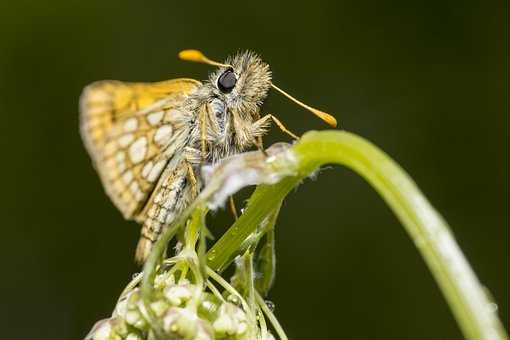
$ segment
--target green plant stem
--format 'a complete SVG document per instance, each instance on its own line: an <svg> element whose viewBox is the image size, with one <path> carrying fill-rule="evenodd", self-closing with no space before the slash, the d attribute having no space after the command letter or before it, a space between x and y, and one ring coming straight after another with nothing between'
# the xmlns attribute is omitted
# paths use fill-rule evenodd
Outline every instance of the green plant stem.
<svg viewBox="0 0 510 340"><path fill-rule="evenodd" d="M280 340L288 340L288 338L283 329L276 318L273 313L268 307L266 303L262 297L258 292L255 292L255 297L258 304L272 325L275 330L276 334L279 336Z"/></svg>
<svg viewBox="0 0 510 340"><path fill-rule="evenodd" d="M275 209L280 206L283 199L289 192L293 188L299 183L300 178L296 177L288 177L281 180L278 184L269 186L267 185L259 185L249 200L245 211L227 231L213 246L207 253L208 266L214 270L220 272L226 269L233 259L244 250L242 246L245 241Z"/></svg>
<svg viewBox="0 0 510 340"><path fill-rule="evenodd" d="M401 222L421 253L446 299L465 337L472 340L489 339L509 339L481 285L454 239L447 224L433 208L407 174L383 152L369 142L351 133L338 131L307 132L291 150L297 159L296 170L298 174L294 177L288 177L273 186L262 185L257 188L249 201L245 212L208 252L208 266L217 271L223 270L240 252L240 248L243 243L284 198L292 188L322 165L332 163L347 166L363 177L383 198Z"/></svg>
<svg viewBox="0 0 510 340"><path fill-rule="evenodd" d="M185 211L187 214L182 214L178 217L176 222L170 226L161 236L159 240L155 243L151 252L144 266L141 288L140 287L141 296L148 314L150 321L155 332L156 339L165 339L165 334L161 324L150 307L153 298L154 286L154 282L157 272L158 266L163 259L164 253L168 244L178 231L185 223L189 215L192 208L191 207ZM201 212L198 210L197 214Z"/></svg>

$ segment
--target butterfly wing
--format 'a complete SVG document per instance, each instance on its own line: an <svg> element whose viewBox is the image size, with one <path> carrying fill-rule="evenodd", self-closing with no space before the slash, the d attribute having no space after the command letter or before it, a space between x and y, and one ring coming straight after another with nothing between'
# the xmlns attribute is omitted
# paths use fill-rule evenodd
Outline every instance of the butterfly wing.
<svg viewBox="0 0 510 340"><path fill-rule="evenodd" d="M190 170L187 165L187 161L182 157L172 157L164 171L158 183L144 208L136 218L143 223L141 231L141 236L136 249L135 258L137 263L142 264L146 261L154 244L165 229L191 202L194 197L193 186L190 182Z"/></svg>
<svg viewBox="0 0 510 340"><path fill-rule="evenodd" d="M184 112L180 110L184 101L201 83L192 79L176 79L157 83L127 83L116 81L98 81L84 88L80 101L80 127L83 140L104 185L106 192L125 218L131 219L143 208L167 164L174 154L183 148L188 131L182 123Z"/></svg>

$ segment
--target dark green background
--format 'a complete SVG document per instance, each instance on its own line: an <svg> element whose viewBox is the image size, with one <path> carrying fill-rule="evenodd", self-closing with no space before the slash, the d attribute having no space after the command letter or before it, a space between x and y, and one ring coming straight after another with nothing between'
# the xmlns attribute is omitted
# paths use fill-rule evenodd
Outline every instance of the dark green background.
<svg viewBox="0 0 510 340"><path fill-rule="evenodd" d="M259 52L272 67L275 83L312 105L334 112L342 126L375 142L405 168L449 223L476 272L498 301L501 317L510 329L510 275L508 271L509 217L509 130L507 17L500 8L464 1L322 1L300 2L254 1L246 2L152 1L1 1L0 5L0 102L2 146L2 196L0 332L2 339L81 339L97 319L108 316L120 291L137 269L131 261L139 230L136 224L124 221L105 195L78 135L78 97L84 85L98 79L153 81L183 76L205 79L210 67L178 61L175 54L182 48L200 48L218 60L237 50L248 48ZM341 167L323 170L316 181L308 180L287 198L278 223L278 275L270 298L275 302L277 315L291 339L461 339L461 334L425 264L404 231L382 200L359 176ZM273 92L265 105L265 112L274 112L296 133L327 127L314 117ZM232 218L223 211L209 223L216 235ZM289 140L275 128L266 141Z"/></svg>

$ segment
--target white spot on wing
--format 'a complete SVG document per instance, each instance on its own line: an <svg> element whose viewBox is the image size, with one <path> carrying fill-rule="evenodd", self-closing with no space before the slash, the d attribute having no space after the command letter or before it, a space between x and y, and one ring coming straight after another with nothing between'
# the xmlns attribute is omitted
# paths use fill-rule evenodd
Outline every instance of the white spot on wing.
<svg viewBox="0 0 510 340"><path fill-rule="evenodd" d="M122 162L118 163L118 170L119 172L123 172L126 168L126 166L125 162Z"/></svg>
<svg viewBox="0 0 510 340"><path fill-rule="evenodd" d="M121 172L122 172L125 170L126 166L125 158L125 154L123 151L119 151L116 155L115 157L117 162L118 171Z"/></svg>
<svg viewBox="0 0 510 340"><path fill-rule="evenodd" d="M159 127L154 136L154 140L159 146L163 145L168 141L172 134L172 127L169 125L165 125L163 126Z"/></svg>
<svg viewBox="0 0 510 340"><path fill-rule="evenodd" d="M131 144L131 145L129 149L129 156L131 160L134 164L140 163L145 158L147 151L147 141L145 137L141 137Z"/></svg>
<svg viewBox="0 0 510 340"><path fill-rule="evenodd" d="M148 181L153 182L158 178L166 163L166 162L167 161L163 160L161 161L160 161L153 166L148 175L147 178Z"/></svg>
<svg viewBox="0 0 510 340"><path fill-rule="evenodd" d="M143 200L145 195L144 194L140 189L139 191L135 193L135 200L140 201L142 201Z"/></svg>
<svg viewBox="0 0 510 340"><path fill-rule="evenodd" d="M132 118L127 119L124 124L124 130L127 132L131 132L136 130L138 126L138 121L136 118L132 117Z"/></svg>
<svg viewBox="0 0 510 340"><path fill-rule="evenodd" d="M125 184L129 184L133 178L133 175L132 171L128 171L123 174L122 178Z"/></svg>
<svg viewBox="0 0 510 340"><path fill-rule="evenodd" d="M118 144L122 147L126 147L133 141L134 137L134 135L130 133L129 134L125 134L121 136L118 140Z"/></svg>
<svg viewBox="0 0 510 340"><path fill-rule="evenodd" d="M140 191L140 187L136 181L133 181L129 187L129 191L130 189L132 193L135 194L139 191Z"/></svg>
<svg viewBox="0 0 510 340"><path fill-rule="evenodd" d="M165 120L169 121L173 121L177 119L178 117L182 115L182 113L178 110L174 109L170 109L172 110L167 111L165 118Z"/></svg>
<svg viewBox="0 0 510 340"><path fill-rule="evenodd" d="M160 111L149 114L147 117L147 119L150 125L157 125L162 120L164 113L163 111Z"/></svg>
<svg viewBox="0 0 510 340"><path fill-rule="evenodd" d="M116 157L117 162L119 162L119 163L124 161L125 157L125 156L124 152L118 152L115 157Z"/></svg>
<svg viewBox="0 0 510 340"><path fill-rule="evenodd" d="M144 166L141 173L142 177L147 178L150 172L154 165L154 164L151 160L144 165Z"/></svg>

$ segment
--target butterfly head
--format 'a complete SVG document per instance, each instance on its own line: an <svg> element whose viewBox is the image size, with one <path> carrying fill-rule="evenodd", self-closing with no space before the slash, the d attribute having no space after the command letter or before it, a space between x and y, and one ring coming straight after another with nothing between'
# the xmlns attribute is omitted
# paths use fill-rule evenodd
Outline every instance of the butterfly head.
<svg viewBox="0 0 510 340"><path fill-rule="evenodd" d="M179 53L179 58L189 61L198 62L215 66L219 66L219 70L211 75L209 84L212 88L216 96L222 98L230 108L235 109L241 112L257 113L259 107L266 97L269 89L271 87L295 103L309 111L333 127L337 127L337 121L332 115L314 108L298 100L271 82L271 72L268 64L264 63L257 55L250 51L239 53L233 57L227 59L226 63L220 63L207 58L201 51L191 49L189 50L184 50Z"/></svg>
<svg viewBox="0 0 510 340"><path fill-rule="evenodd" d="M229 107L239 110L241 112L256 112L267 96L271 83L271 72L267 63L263 62L259 56L249 50L245 52L241 52L227 59L225 63L215 72L210 77L210 83L215 89L216 95L224 100Z"/></svg>

